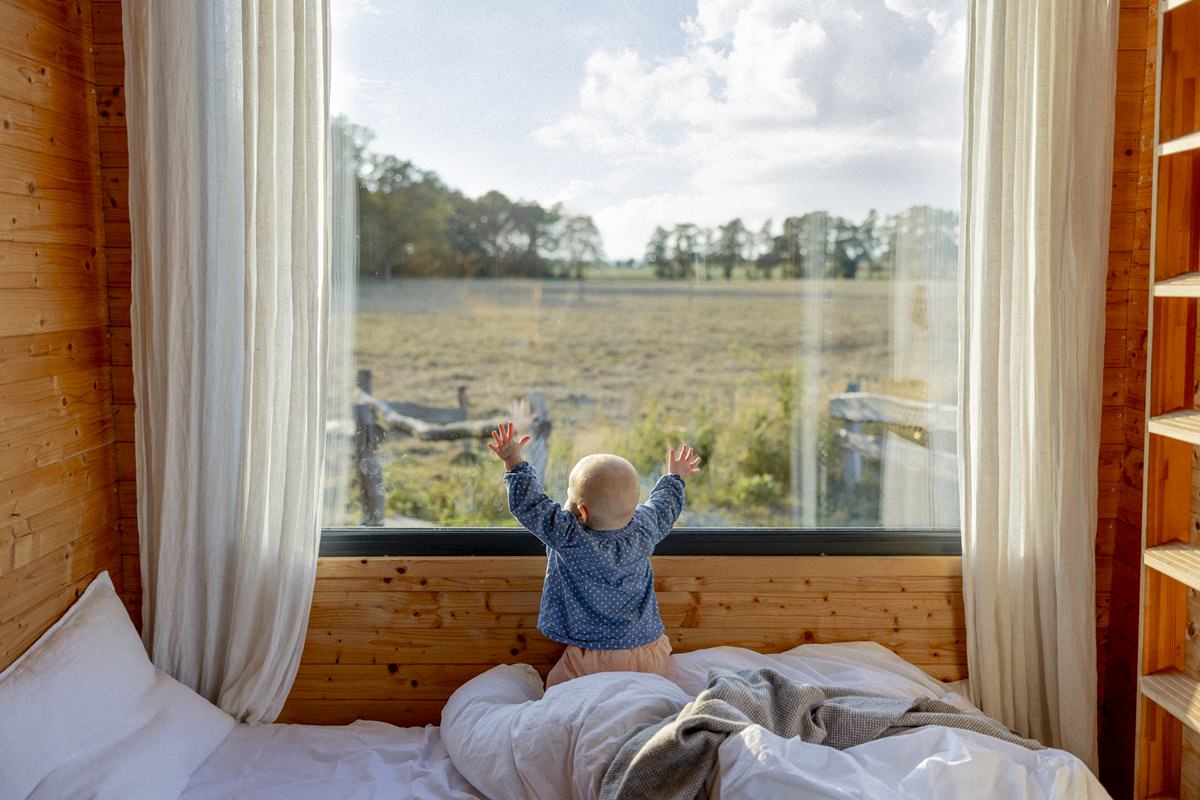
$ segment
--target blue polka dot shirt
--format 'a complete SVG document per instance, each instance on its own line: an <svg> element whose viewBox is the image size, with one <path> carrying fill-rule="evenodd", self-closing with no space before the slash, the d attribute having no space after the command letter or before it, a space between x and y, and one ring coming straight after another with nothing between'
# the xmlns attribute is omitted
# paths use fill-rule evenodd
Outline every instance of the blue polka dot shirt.
<svg viewBox="0 0 1200 800"><path fill-rule="evenodd" d="M657 543L666 537L681 512L684 500L684 480L676 475L664 475L652 490L648 502L637 507L630 523L619 530L596 532L584 525L546 494L533 468L525 461L505 474L511 513L523 526L546 545L548 560L538 623L539 630L550 639L584 649L599 650L627 649L651 643L665 633L654 590L650 557Z"/></svg>

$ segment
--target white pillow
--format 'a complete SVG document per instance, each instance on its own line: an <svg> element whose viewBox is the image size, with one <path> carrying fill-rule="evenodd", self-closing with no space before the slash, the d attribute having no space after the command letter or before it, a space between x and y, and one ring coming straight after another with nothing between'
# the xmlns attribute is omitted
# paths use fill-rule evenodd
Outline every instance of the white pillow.
<svg viewBox="0 0 1200 800"><path fill-rule="evenodd" d="M79 599L37 642L0 674L0 798L27 798L65 800L72 798L171 800L181 795L191 775L235 726L233 718L153 666L106 572L99 575Z"/></svg>

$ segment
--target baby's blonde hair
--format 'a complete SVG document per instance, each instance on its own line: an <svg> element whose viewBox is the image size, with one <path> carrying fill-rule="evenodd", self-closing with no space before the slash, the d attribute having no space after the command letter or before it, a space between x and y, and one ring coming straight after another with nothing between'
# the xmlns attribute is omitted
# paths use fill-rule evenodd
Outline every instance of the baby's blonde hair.
<svg viewBox="0 0 1200 800"><path fill-rule="evenodd" d="M575 508L582 504L587 506L589 518L586 525L593 530L614 530L622 528L629 524L636 508L639 494L639 482L637 473L632 464L622 457L610 454L594 454L583 457L573 468L569 476L568 507Z"/></svg>

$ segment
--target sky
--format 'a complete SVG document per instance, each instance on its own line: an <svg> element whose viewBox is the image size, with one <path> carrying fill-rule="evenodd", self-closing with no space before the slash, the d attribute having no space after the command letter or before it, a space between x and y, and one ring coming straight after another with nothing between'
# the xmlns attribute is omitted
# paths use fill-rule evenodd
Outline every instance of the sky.
<svg viewBox="0 0 1200 800"><path fill-rule="evenodd" d="M436 171L448 185L475 196L495 188L514 199L554 203L595 218L610 259L641 258L654 227L686 222L713 226L740 216L750 227L819 209L860 220L872 207L887 214L918 204L958 208L966 0L399 0L332 0L331 111L375 131L373 148Z"/></svg>

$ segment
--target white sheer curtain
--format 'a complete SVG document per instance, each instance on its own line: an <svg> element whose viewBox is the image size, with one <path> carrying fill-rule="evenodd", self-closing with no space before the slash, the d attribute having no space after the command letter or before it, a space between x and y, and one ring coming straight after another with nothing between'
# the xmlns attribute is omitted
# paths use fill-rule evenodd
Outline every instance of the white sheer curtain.
<svg viewBox="0 0 1200 800"><path fill-rule="evenodd" d="M987 712L1023 733L1069 750L1096 767L1096 693L1094 551L1118 0L971 0L968 18L960 318L960 461L967 642L972 699Z"/></svg>
<svg viewBox="0 0 1200 800"><path fill-rule="evenodd" d="M138 505L143 585L143 634L155 663L245 721L269 721L279 713L298 666L311 600L319 538L324 417L322 408L327 284L327 11L324 0L126 0L124 10L133 272L133 354L136 400Z"/></svg>

